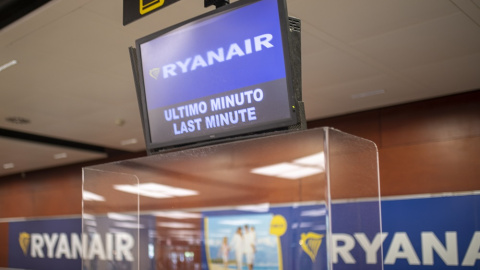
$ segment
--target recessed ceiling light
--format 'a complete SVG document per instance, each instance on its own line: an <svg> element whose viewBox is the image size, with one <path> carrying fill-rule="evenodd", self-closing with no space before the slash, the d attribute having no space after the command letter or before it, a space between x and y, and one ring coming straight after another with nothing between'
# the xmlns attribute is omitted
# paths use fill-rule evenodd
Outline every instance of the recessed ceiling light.
<svg viewBox="0 0 480 270"><path fill-rule="evenodd" d="M115 120L115 125L119 126L123 126L124 125L126 121L123 119L119 118Z"/></svg>
<svg viewBox="0 0 480 270"><path fill-rule="evenodd" d="M366 92L364 92L356 94L351 95L352 100L353 99L356 99L363 98L375 95L384 94L385 92L385 90L381 89L379 90L372 91Z"/></svg>
<svg viewBox="0 0 480 270"><path fill-rule="evenodd" d="M6 121L14 124L29 124L30 122L30 120L29 119L17 116L11 116L13 117L9 117L5 118Z"/></svg>
<svg viewBox="0 0 480 270"><path fill-rule="evenodd" d="M3 163L3 168L6 169L11 169L15 167L14 163L5 163L4 165Z"/></svg>
<svg viewBox="0 0 480 270"><path fill-rule="evenodd" d="M121 145L124 146L138 143L138 140L135 138L130 138L132 139L128 139L121 141Z"/></svg>
<svg viewBox="0 0 480 270"><path fill-rule="evenodd" d="M56 153L58 154L54 154L53 158L56 159L62 159L67 158L67 153Z"/></svg>
<svg viewBox="0 0 480 270"><path fill-rule="evenodd" d="M0 66L0 72L12 66L17 64L17 61L15 60L13 60L9 62Z"/></svg>

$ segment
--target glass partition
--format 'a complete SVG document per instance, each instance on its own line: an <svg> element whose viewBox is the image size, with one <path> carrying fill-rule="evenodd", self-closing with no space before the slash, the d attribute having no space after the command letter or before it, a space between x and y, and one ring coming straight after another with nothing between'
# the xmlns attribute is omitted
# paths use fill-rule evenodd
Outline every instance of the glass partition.
<svg viewBox="0 0 480 270"><path fill-rule="evenodd" d="M141 242L139 238L140 233L149 223L139 217L139 195L135 188L140 183L135 175L110 172L94 169L83 169L83 182L82 241L83 248L82 255L82 269L86 270L109 269L128 269L135 270L139 269L140 253L145 251L140 245ZM115 192L121 190L126 192Z"/></svg>
<svg viewBox="0 0 480 270"><path fill-rule="evenodd" d="M137 227L134 243L129 250L136 262L121 268L101 263L100 254L90 252L83 260L84 269L306 269L383 269L382 258L377 150L372 142L328 128L319 128L178 151L84 168L84 189L101 200L87 201L84 196L83 234L90 233L89 219L100 217L107 219L102 232L110 232L115 239L112 214L136 217ZM103 236L106 248L111 248L114 260L105 260L116 264L117 246L108 246L108 234ZM99 232L101 227L96 223L95 229ZM87 268L95 263L97 268Z"/></svg>

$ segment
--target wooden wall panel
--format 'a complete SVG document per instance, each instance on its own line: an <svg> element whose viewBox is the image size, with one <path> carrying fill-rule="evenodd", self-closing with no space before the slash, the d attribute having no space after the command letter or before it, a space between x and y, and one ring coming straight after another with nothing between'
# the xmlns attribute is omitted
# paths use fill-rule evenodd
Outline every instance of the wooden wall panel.
<svg viewBox="0 0 480 270"><path fill-rule="evenodd" d="M0 267L7 267L8 265L8 223L1 223L0 221Z"/></svg>
<svg viewBox="0 0 480 270"><path fill-rule="evenodd" d="M308 128L323 127L333 127L347 133L355 135L372 141L377 144L377 146L381 145L380 122L380 110L372 110L374 111L369 111L352 114L336 117L312 121L308 122Z"/></svg>
<svg viewBox="0 0 480 270"><path fill-rule="evenodd" d="M453 192L480 190L480 136L471 138L406 145L395 147L382 148L379 153L380 159L380 168L381 190L382 195L396 195Z"/></svg>
<svg viewBox="0 0 480 270"><path fill-rule="evenodd" d="M19 177L14 181L6 179L0 182L0 218L12 217L25 216L30 216L33 214L32 209L33 201L31 184L23 178Z"/></svg>
<svg viewBox="0 0 480 270"><path fill-rule="evenodd" d="M142 153L137 153L119 154L107 159L98 161L71 165L50 169L41 170L27 173L23 175L18 174L2 177L0 177L0 218L29 217L38 217L68 215L80 215L82 211L81 204L82 180L82 168L100 163L105 163L134 158L146 155L143 151Z"/></svg>
<svg viewBox="0 0 480 270"><path fill-rule="evenodd" d="M460 95L446 97L387 108L381 110L382 147L396 146L437 141L450 140L475 136L480 136L480 91L476 91Z"/></svg>
<svg viewBox="0 0 480 270"><path fill-rule="evenodd" d="M76 170L69 171L59 170L53 178L51 174L41 174L41 180L36 182L35 186L33 199L34 203L34 212L39 216L66 215L72 215L81 214L82 190L82 172L80 167Z"/></svg>
<svg viewBox="0 0 480 270"><path fill-rule="evenodd" d="M358 113L318 120L309 122L309 128L313 127L328 126L336 128L348 133L369 139L376 143L379 149L380 176L382 196L480 190L480 90L444 97Z"/></svg>
<svg viewBox="0 0 480 270"><path fill-rule="evenodd" d="M24 178L20 176L6 178L0 181L0 218L25 217L36 217L60 215L73 215L81 213L81 187L82 181L81 172L81 168L77 166L77 168L65 171L61 169L57 171L53 169L34 173L27 173Z"/></svg>

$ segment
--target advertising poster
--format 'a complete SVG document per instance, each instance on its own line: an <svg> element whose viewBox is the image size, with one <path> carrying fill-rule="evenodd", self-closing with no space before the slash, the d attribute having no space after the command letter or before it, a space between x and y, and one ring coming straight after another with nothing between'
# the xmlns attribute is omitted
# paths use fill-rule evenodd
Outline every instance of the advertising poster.
<svg viewBox="0 0 480 270"><path fill-rule="evenodd" d="M321 204L281 207L271 207L263 208L263 212L255 213L234 210L224 211L205 212L204 224L205 246L202 254L206 262L206 269L214 270L227 269L254 269L271 270L294 269L326 269L327 265L326 256L326 245L324 241L326 227L325 222L325 205Z"/></svg>
<svg viewBox="0 0 480 270"><path fill-rule="evenodd" d="M210 264L210 269L228 269L228 265L237 265L241 270L243 265L254 265L254 262L265 269L277 270L282 263L279 259L281 259L281 251L279 252L280 244L278 240L279 236L271 233L273 214L264 214L262 215L248 215L217 217L207 218L205 221L206 225L205 236L208 240L208 248L207 252ZM279 224L281 230L287 224ZM279 234L283 234L279 230Z"/></svg>

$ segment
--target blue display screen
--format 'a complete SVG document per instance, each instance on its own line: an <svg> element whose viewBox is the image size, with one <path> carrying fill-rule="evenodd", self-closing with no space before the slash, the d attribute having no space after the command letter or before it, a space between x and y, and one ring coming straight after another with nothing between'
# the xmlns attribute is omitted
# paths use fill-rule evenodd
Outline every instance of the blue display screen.
<svg viewBox="0 0 480 270"><path fill-rule="evenodd" d="M263 129L294 124L296 120L292 110L293 102L287 68L288 64L287 43L284 36L286 16L281 11L284 6L279 7L279 0L253 1L215 12L172 29L168 29L139 40L136 45L139 50L142 73L144 113L147 117L149 141L152 145L166 146L250 132Z"/></svg>

